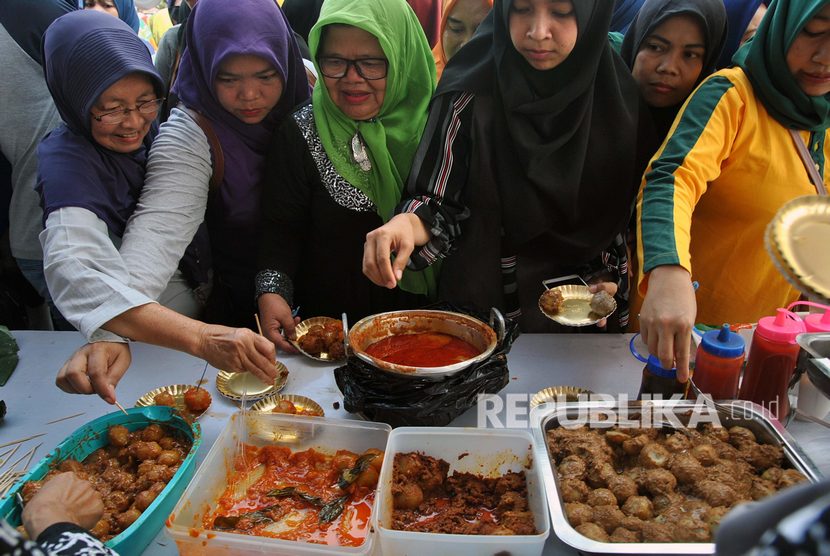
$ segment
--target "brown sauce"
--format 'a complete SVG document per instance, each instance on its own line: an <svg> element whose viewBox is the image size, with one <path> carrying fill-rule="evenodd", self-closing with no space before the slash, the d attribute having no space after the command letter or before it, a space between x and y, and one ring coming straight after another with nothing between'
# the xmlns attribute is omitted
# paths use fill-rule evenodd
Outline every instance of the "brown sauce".
<svg viewBox="0 0 830 556"><path fill-rule="evenodd" d="M418 367L441 367L464 361L477 356L482 352L469 343L456 337L443 333L432 332L428 333L408 334L388 337L372 344L366 348L366 353L373 357L390 363Z"/></svg>

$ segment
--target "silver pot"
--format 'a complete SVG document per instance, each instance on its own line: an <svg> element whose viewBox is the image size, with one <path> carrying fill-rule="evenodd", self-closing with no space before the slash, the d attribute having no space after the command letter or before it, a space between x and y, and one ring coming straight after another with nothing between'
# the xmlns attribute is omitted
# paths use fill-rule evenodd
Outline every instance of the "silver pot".
<svg viewBox="0 0 830 556"><path fill-rule="evenodd" d="M348 344L347 348L358 357L378 369L397 373L440 378L451 375L459 371L489 358L505 334L505 322L500 312L495 308L491 310L490 326L479 320L466 315L447 311L426 310L395 311L369 316L359 321L349 330L347 338ZM366 353L367 347L389 336L435 332L451 335L469 343L480 351L479 355L463 361L440 367L418 367L396 364L378 359Z"/></svg>

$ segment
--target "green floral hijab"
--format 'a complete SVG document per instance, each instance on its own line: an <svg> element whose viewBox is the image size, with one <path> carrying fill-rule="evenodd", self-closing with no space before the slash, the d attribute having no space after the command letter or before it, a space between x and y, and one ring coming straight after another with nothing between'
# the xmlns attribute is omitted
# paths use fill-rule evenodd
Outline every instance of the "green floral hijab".
<svg viewBox="0 0 830 556"><path fill-rule="evenodd" d="M805 95L788 69L786 58L788 50L807 22L811 19L827 4L829 0L773 0L753 39L743 46L733 57L733 61L745 71L753 85L755 92L773 117L788 128L815 131L823 131L830 126L830 95L816 97Z"/></svg>
<svg viewBox="0 0 830 556"><path fill-rule="evenodd" d="M384 222L391 218L398 203L427 120L429 103L436 86L436 71L433 57L420 23L405 0L325 0L319 18L309 34L309 46L320 76L313 91L312 102L316 126L326 152L339 174L371 199ZM383 105L377 117L369 121L356 121L349 118L332 102L317 62L322 29L330 24L344 24L357 27L377 37L389 63L386 90ZM415 293L435 293L434 269L419 272L406 270L400 285L402 289ZM371 169L364 172L352 156L352 140L359 132L371 163Z"/></svg>

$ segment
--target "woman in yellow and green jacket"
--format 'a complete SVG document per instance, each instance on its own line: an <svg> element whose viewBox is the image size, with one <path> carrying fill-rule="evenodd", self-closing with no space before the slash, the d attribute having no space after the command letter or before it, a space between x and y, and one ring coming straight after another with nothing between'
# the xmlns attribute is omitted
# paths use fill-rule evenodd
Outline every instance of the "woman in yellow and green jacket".
<svg viewBox="0 0 830 556"><path fill-rule="evenodd" d="M691 329L695 320L706 323L753 322L798 298L798 292L778 273L763 246L764 229L780 207L792 198L817 193L789 130L795 130L808 147L821 176L825 176L825 161L830 145L825 141L830 115L830 0L775 0L753 39L732 58L736 66L713 74L690 97L644 175L638 199L638 251L641 268L638 287L645 298L640 316L641 332L651 351L668 367L676 362L679 379L684 379L688 366ZM692 278L701 284L696 296L693 289Z"/></svg>

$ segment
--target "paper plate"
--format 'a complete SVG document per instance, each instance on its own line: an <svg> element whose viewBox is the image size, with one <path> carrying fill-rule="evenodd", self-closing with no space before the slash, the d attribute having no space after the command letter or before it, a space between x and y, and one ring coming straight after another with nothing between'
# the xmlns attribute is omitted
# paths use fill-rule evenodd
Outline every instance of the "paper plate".
<svg viewBox="0 0 830 556"><path fill-rule="evenodd" d="M236 401L241 401L244 393L248 401L256 401L280 391L285 387L289 373L285 365L277 360L275 364L279 375L273 384L265 384L250 373L237 373L225 371L218 371L216 379L216 385L219 392L227 398Z"/></svg>
<svg viewBox="0 0 830 556"><path fill-rule="evenodd" d="M294 415L324 417L324 411L318 403L304 396L291 394L281 394L268 396L257 402L251 407L251 411L263 413L273 413L273 410L281 400L286 400L294 404L298 412Z"/></svg>
<svg viewBox="0 0 830 556"><path fill-rule="evenodd" d="M592 325L609 316L616 310L616 300L614 304L614 309L606 315L598 315L591 310L590 303L593 296L588 287L583 285L562 285L550 289L543 293L539 300L539 308L545 316L556 322L565 326L580 327ZM562 306L557 314L548 314L542 307L542 300L548 291L557 291L562 294L563 299Z"/></svg>
<svg viewBox="0 0 830 556"><path fill-rule="evenodd" d="M307 357L318 361L330 363L335 362L342 361L346 359L345 355L337 359L330 357L328 353L324 352L318 355L313 355L302 349L299 344L299 339L306 334L311 327L315 325L323 325L330 322L337 323L339 327L342 327L342 321L328 317L313 317L302 321L295 326L295 334L296 338L288 340L298 351Z"/></svg>
<svg viewBox="0 0 830 556"><path fill-rule="evenodd" d="M560 397L564 396L566 402L577 402L579 394L588 395L593 394L592 391L584 388L571 386L555 386L543 389L536 393L530 400L530 408L536 407L544 403L551 402L558 402Z"/></svg>
<svg viewBox="0 0 830 556"><path fill-rule="evenodd" d="M173 396L175 403L173 407L181 413L198 418L205 413L210 406L201 412L192 412L188 410L184 402L184 395L187 390L195 387L194 385L180 384L174 384L157 388L146 393L137 400L134 407L145 407L158 405L155 402L154 397L161 393L168 393Z"/></svg>
<svg viewBox="0 0 830 556"><path fill-rule="evenodd" d="M827 239L830 235L830 197L826 196L811 195L794 199L783 206L767 227L765 235L765 245L774 263L791 284L810 297L830 301L830 250L827 246Z"/></svg>

